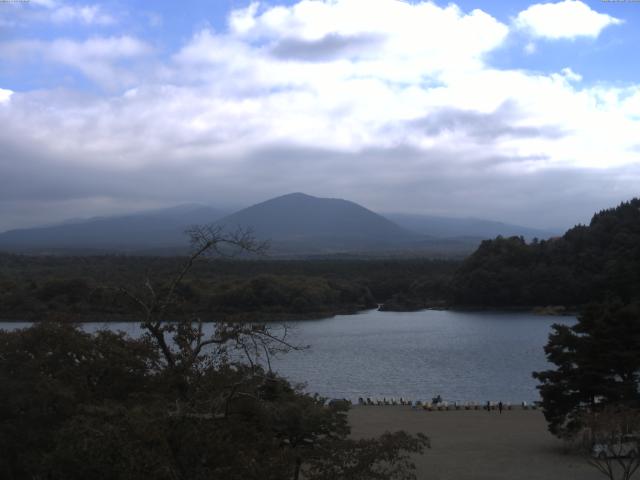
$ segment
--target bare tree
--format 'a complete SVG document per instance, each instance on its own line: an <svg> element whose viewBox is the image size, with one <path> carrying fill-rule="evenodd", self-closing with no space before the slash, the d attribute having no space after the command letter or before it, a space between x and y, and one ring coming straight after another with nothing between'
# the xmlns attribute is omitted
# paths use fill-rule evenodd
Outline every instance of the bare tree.
<svg viewBox="0 0 640 480"><path fill-rule="evenodd" d="M239 229L229 234L219 225L194 226L187 231L191 244L191 253L167 284L159 285L148 275L137 290L122 287L118 290L136 305L142 316L141 326L158 348L161 354L162 367L174 372L181 386L178 390L185 394L188 387L184 377L202 361L212 362L215 357L225 362L230 349L243 354L251 366L255 367L260 358L266 358L268 370L271 370L271 356L276 353L300 348L289 342L287 325L274 328L263 324L215 321L211 324L213 332L207 336L204 332L204 322L200 317L186 316L168 319L171 310L178 302L178 289L196 263L212 256L229 258L242 254L264 255L268 247L267 242L258 242L249 229Z"/></svg>
<svg viewBox="0 0 640 480"><path fill-rule="evenodd" d="M592 411L584 416L584 428L579 443L588 463L611 480L630 480L634 475L640 466L640 410L624 406L610 405L599 411Z"/></svg>

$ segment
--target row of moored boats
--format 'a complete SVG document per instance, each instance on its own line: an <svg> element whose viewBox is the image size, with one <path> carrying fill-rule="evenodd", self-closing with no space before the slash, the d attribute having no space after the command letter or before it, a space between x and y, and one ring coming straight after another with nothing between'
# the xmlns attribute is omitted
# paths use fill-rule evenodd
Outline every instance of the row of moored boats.
<svg viewBox="0 0 640 480"><path fill-rule="evenodd" d="M363 406L394 406L398 405L405 406L410 406L416 409L423 409L429 411L468 410L499 410L501 402L495 402L491 401L482 403L474 402L423 401L419 400L413 401L401 397L397 398L381 398L359 397L358 401L358 405ZM514 404L506 402L502 402L502 410L522 409L527 410L535 410L539 407L534 403L529 403L525 401L518 404Z"/></svg>

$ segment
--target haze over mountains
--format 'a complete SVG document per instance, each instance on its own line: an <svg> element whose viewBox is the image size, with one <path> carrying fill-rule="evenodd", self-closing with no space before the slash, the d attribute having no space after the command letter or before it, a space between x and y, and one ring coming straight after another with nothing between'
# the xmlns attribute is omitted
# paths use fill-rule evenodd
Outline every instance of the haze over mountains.
<svg viewBox="0 0 640 480"><path fill-rule="evenodd" d="M84 220L75 220L56 225L25 229L11 230L0 235L0 249L28 252L40 252L44 250L80 250L125 251L150 250L167 248L171 249L185 245L186 239L184 232L188 225L208 223L224 216L226 212L202 205L182 205L176 207L127 215L110 217L97 217Z"/></svg>
<svg viewBox="0 0 640 480"><path fill-rule="evenodd" d="M549 232L484 220L400 214L391 214L383 216L347 200L315 197L300 193L293 193L268 200L233 213L206 206L191 204L164 209L121 216L92 218L87 220L76 220L57 225L8 231L0 235L0 250L19 252L46 253L77 251L144 253L179 253L187 247L187 238L183 231L191 225L216 223L230 231L240 227L250 227L257 238L271 240L270 254L279 255L304 255L367 252L418 252L436 254L455 254L470 253L482 239L515 235L544 238L554 235Z"/></svg>
<svg viewBox="0 0 640 480"><path fill-rule="evenodd" d="M442 238L463 237L474 237L486 239L494 238L500 235L505 237L516 236L522 236L528 240L535 238L546 238L561 234L553 230L545 230L516 225L508 224L501 222L475 218L460 218L426 215L395 213L384 213L385 217L406 229L423 234Z"/></svg>

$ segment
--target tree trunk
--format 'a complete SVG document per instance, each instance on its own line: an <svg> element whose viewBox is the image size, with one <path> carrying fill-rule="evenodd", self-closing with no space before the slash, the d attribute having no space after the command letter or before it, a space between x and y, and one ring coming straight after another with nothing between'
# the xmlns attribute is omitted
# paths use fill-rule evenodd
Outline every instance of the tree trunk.
<svg viewBox="0 0 640 480"><path fill-rule="evenodd" d="M295 466L293 480L299 480L299 476L301 467L301 457L299 456L297 456Z"/></svg>

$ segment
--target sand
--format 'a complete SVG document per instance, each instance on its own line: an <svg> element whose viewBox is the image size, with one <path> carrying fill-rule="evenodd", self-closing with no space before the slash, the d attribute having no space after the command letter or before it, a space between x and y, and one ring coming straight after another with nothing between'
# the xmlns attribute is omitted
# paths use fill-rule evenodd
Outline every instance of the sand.
<svg viewBox="0 0 640 480"><path fill-rule="evenodd" d="M416 458L417 474L418 479L453 480L499 480L503 479L550 480L578 480L605 479L603 475L587 464L583 457L568 453L564 443L551 435L541 412L521 409L502 412L481 410L441 411L429 412L404 406L355 406L349 413L353 437L359 438L376 436L386 431L403 430L412 433L422 432L431 438L432 448Z"/></svg>

